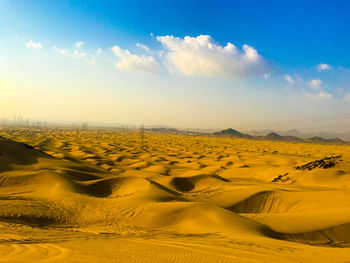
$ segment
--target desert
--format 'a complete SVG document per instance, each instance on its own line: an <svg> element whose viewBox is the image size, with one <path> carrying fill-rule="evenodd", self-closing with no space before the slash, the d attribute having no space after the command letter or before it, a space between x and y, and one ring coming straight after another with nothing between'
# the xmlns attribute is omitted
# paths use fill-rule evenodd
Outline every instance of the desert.
<svg viewBox="0 0 350 263"><path fill-rule="evenodd" d="M161 133L146 131L141 137L138 131L125 132L112 130L93 129L86 131L66 129L3 128L0 134L0 262L345 262L350 261L350 179L350 149L348 145L341 145L252 140L248 139Z"/></svg>

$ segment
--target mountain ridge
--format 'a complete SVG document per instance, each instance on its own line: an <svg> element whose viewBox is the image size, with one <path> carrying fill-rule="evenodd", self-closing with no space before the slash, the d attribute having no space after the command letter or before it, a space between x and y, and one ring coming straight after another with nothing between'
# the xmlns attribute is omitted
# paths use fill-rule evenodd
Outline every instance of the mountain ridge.
<svg viewBox="0 0 350 263"><path fill-rule="evenodd" d="M213 133L214 136L227 136L239 138L245 138L261 140L281 141L292 142L302 142L319 143L342 144L350 144L350 142L342 140L342 139L336 137L334 138L323 138L319 136L314 136L307 138L301 138L296 136L290 135L280 135L279 133L272 131L269 133L263 136L261 135L257 135L253 136L245 133L242 133L232 128L227 128L229 129L225 129L218 132ZM290 130L293 131L298 131L296 130Z"/></svg>

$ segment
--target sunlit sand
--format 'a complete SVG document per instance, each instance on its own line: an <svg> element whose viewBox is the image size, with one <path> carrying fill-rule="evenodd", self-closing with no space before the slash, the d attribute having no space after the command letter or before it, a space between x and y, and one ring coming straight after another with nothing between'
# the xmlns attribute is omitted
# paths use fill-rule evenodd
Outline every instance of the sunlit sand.
<svg viewBox="0 0 350 263"><path fill-rule="evenodd" d="M350 147L345 145L328 145L305 143L280 142L239 139L161 134L146 132L143 141L138 133L122 133L111 130L89 131L9 129L0 131L0 231L0 262L226 262L350 262Z"/></svg>

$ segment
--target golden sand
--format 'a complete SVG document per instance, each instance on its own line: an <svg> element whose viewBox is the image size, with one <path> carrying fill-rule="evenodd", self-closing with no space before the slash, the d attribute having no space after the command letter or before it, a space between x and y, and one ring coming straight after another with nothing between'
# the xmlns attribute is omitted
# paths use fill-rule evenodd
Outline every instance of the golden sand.
<svg viewBox="0 0 350 263"><path fill-rule="evenodd" d="M0 262L221 262L350 262L350 146L245 140L239 139L157 134L146 133L143 144L138 133L121 133L110 131L44 131L20 129L0 131L0 226Z"/></svg>

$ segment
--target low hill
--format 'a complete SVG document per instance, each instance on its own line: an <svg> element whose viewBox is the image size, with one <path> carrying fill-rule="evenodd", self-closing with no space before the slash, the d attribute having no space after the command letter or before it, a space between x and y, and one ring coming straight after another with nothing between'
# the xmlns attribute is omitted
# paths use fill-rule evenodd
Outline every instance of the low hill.
<svg viewBox="0 0 350 263"><path fill-rule="evenodd" d="M280 134L274 133L276 132L272 132L267 135L263 137L266 139L271 140L280 140L280 141L284 140L284 137L279 135Z"/></svg>
<svg viewBox="0 0 350 263"><path fill-rule="evenodd" d="M315 137L312 137L306 140L308 142L320 143L324 143L341 144L346 144L348 143L338 138L325 139L318 136L313 136Z"/></svg>
<svg viewBox="0 0 350 263"><path fill-rule="evenodd" d="M272 132L262 138L269 140L278 141L298 142L303 142L304 140L295 136L282 136L274 132Z"/></svg>
<svg viewBox="0 0 350 263"><path fill-rule="evenodd" d="M247 134L244 134L238 131L231 128L227 128L229 129L222 130L218 132L214 133L214 135L225 135L234 137L243 138L254 138L254 137Z"/></svg>

